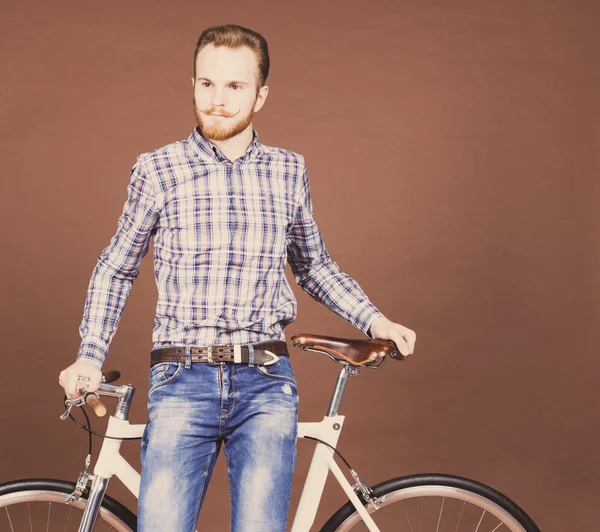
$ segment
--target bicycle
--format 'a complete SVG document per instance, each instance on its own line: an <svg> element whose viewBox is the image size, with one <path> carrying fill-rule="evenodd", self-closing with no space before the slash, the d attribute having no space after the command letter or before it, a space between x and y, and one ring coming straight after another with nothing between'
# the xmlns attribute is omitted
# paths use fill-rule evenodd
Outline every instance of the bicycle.
<svg viewBox="0 0 600 532"><path fill-rule="evenodd" d="M349 377L358 375L362 367L377 369L383 365L387 356L399 361L405 359L393 341L373 339L358 340L308 334L292 335L293 346L323 354L342 365L326 414L320 422L298 422L298 437L315 440L315 449L291 528L291 532L308 532L313 525L328 473L332 473L350 500L336 511L320 530L326 532L366 529L371 532L402 531L418 532L451 530L456 531L494 532L508 530L512 532L539 532L537 525L517 504L495 489L471 479L445 474L421 474L392 478L369 487L336 448L345 418L338 412ZM80 472L75 483L63 480L44 478L21 479L0 484L0 506L13 532L25 521L32 530L34 522L45 521L47 530L58 522L56 530L66 531L74 507L82 512L71 521L82 532L91 532L100 521L120 532L136 530L137 516L118 501L106 494L109 481L115 474L135 496L139 496L140 475L119 453L121 442L127 439L141 439L146 424L129 424L128 414L135 390L130 384L110 385L121 375L116 371L105 372L98 390L90 392L80 389L80 397L70 400L65 398L66 411L60 419L70 418L89 433L89 448L84 470ZM72 407L89 405L99 417L107 412L98 396L114 397L118 400L115 409L110 415L106 435L91 431L90 420L82 407L88 426L81 425L70 413ZM92 475L87 471L91 461L92 434L103 436L104 440ZM355 482L351 484L334 458L334 452L344 462ZM43 514L32 517L31 506L41 507ZM373 356L382 351L386 355L374 360Z"/></svg>

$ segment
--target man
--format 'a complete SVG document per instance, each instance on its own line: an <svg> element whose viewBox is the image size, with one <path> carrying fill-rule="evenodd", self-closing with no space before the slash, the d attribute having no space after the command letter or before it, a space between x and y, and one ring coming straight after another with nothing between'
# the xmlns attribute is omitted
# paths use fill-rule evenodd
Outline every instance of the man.
<svg viewBox="0 0 600 532"><path fill-rule="evenodd" d="M310 295L371 337L394 340L405 357L414 351L415 332L388 320L369 300L360 287L331 260L313 217L308 176L303 156L288 150L262 145L252 125L253 115L266 103L269 62L267 43L259 33L233 24L208 28L200 37L194 57L193 100L197 125L188 138L140 155L132 169L127 201L114 238L100 257L90 281L80 332L82 339L76 362L61 372L59 381L70 398L78 396L75 387L78 376L89 377L89 391L99 387L102 363L152 235L158 298L153 335L152 364L149 381L149 421L142 439L142 468L138 510L138 530L142 532L193 531L222 441L228 464L233 531L283 532L286 526L296 454L298 396L295 377L286 347L284 328L296 318L296 301L283 272L288 260L297 283Z"/></svg>

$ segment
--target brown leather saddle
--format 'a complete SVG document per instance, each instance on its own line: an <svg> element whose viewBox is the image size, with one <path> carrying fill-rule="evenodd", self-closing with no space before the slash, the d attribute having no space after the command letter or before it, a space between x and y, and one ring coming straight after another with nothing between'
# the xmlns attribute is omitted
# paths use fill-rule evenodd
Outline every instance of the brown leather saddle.
<svg viewBox="0 0 600 532"><path fill-rule="evenodd" d="M399 350L394 342L390 340L372 339L350 339L321 335L301 333L291 337L294 346L302 349L325 353L337 360L344 360L355 366L360 366L367 365L378 366L382 363L382 359L377 358L372 361L369 357L374 354L376 355L382 351L397 361L406 359Z"/></svg>

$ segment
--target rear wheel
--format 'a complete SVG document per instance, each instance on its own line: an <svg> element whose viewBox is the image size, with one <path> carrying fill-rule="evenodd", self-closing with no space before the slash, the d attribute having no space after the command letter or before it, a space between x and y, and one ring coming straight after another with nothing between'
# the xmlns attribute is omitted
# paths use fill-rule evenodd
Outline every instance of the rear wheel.
<svg viewBox="0 0 600 532"><path fill-rule="evenodd" d="M515 503L498 491L488 486L466 478L437 474L421 474L388 480L372 487L375 497L380 498L382 503L378 510L372 502L367 504L361 493L357 495L381 531L408 532L440 532L444 531L461 532L539 532L539 529L530 517ZM369 530L350 501L335 513L322 528L322 532L345 531L351 530L356 532Z"/></svg>
<svg viewBox="0 0 600 532"><path fill-rule="evenodd" d="M89 488L84 491L80 499L67 504L64 499L75 490L75 483L54 479L36 479L23 479L0 484L0 531L36 530L68 532L77 532L87 500ZM93 532L106 532L110 531L131 532L137 530L137 518L135 514L110 496L105 494Z"/></svg>

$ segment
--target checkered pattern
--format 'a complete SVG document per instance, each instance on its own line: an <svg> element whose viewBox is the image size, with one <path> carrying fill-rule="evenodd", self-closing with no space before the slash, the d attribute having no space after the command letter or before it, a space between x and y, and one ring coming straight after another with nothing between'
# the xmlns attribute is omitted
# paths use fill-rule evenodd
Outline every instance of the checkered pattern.
<svg viewBox="0 0 600 532"><path fill-rule="evenodd" d="M188 138L140 155L131 170L127 199L117 225L117 231L101 254L91 276L79 331L82 339L77 357L104 362L134 281L139 273L139 265L153 241L155 279L159 290L152 337L155 347L192 344L201 346L285 340L284 328L296 319L297 302L284 273L286 261L290 264L295 281L311 296L367 335L372 319L382 314L369 300L357 282L344 273L330 257L314 218L308 176L303 156L288 150L260 144L256 130L245 154L231 162L218 147L204 138L195 127Z"/></svg>

